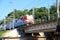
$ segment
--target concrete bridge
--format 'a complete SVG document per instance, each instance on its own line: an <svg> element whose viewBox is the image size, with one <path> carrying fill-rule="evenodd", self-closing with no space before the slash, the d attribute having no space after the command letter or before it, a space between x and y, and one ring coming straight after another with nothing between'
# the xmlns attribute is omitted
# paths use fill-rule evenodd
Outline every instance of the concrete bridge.
<svg viewBox="0 0 60 40"><path fill-rule="evenodd" d="M60 20L59 18L58 22L57 24L57 20L53 20L47 21L41 23L28 26L23 26L21 29L21 26L18 28L17 29L18 34L22 36L20 37L35 37L39 36L40 37L45 37L47 38L42 38L42 40L46 40L46 39L50 40L54 40L55 38L54 39L55 34L54 34L56 31L58 25L60 25ZM30 38L26 38L22 40L28 39L32 40ZM38 37L37 39L39 39ZM49 37L49 38L48 39L48 37ZM33 40L34 40L34 39L33 38Z"/></svg>
<svg viewBox="0 0 60 40"><path fill-rule="evenodd" d="M43 32L51 32L56 31L56 26L58 25L56 20L52 20L52 21L45 22L37 24L32 25L28 27L26 27L24 28L26 33L30 33Z"/></svg>
<svg viewBox="0 0 60 40"><path fill-rule="evenodd" d="M58 31L56 32L60 31L60 17L57 22L57 20L50 20L50 21L37 24L31 25L27 27L26 26L24 27L25 33L31 35L29 34L33 34L35 37L36 35L34 34L37 34L38 35L39 33L41 37L43 34L43 37L51 37L49 38L45 38L47 39L51 40L49 39L54 40L55 38L54 37L56 34L55 35L56 31ZM41 34L41 32L42 32L42 33Z"/></svg>

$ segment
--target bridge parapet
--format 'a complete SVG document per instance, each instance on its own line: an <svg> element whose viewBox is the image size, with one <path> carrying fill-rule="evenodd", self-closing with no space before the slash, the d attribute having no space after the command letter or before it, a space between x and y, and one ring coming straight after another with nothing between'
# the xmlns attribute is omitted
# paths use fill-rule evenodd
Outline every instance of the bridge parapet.
<svg viewBox="0 0 60 40"><path fill-rule="evenodd" d="M46 22L38 24L35 25L35 24L31 26L25 28L25 32L29 33L34 32L39 32L44 31L48 32L51 31L55 31L56 30L57 22L55 21L48 21L50 22Z"/></svg>

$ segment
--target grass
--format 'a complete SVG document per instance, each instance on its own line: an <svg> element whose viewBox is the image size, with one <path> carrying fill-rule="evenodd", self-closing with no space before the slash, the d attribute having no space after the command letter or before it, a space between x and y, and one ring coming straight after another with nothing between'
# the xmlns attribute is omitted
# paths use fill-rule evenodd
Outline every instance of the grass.
<svg viewBox="0 0 60 40"><path fill-rule="evenodd" d="M4 30L0 30L0 36L1 38L4 34L4 33L8 32L6 30L2 31Z"/></svg>

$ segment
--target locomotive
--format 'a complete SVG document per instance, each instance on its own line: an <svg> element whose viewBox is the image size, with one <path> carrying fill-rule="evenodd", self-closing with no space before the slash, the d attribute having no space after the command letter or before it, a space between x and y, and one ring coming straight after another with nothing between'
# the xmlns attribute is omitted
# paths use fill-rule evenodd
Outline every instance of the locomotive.
<svg viewBox="0 0 60 40"><path fill-rule="evenodd" d="M6 28L6 29L10 29L20 26L26 25L30 25L34 24L34 17L31 15L25 15L23 16L22 16L18 19L16 19L11 22L7 24L5 25L7 25Z"/></svg>
<svg viewBox="0 0 60 40"><path fill-rule="evenodd" d="M34 24L34 17L31 15L26 15L24 16L23 16L20 18L23 22L26 21L26 24Z"/></svg>

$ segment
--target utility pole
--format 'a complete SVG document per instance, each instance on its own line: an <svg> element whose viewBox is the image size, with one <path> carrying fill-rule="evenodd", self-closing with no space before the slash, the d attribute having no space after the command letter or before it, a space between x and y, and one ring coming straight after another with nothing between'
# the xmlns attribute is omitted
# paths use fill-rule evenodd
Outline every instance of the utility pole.
<svg viewBox="0 0 60 40"><path fill-rule="evenodd" d="M34 9L33 7L32 14L34 18Z"/></svg>
<svg viewBox="0 0 60 40"><path fill-rule="evenodd" d="M50 22L50 12L49 3L48 6L48 19Z"/></svg>
<svg viewBox="0 0 60 40"><path fill-rule="evenodd" d="M60 23L59 16L60 18L59 13L59 2L60 1L56 0L56 6L57 18L57 24L60 25Z"/></svg>
<svg viewBox="0 0 60 40"><path fill-rule="evenodd" d="M59 2L60 1L56 0L56 5L57 17L57 25L56 29L57 35L60 35L60 23L59 12ZM56 40L60 40L60 36L56 36Z"/></svg>
<svg viewBox="0 0 60 40"><path fill-rule="evenodd" d="M13 15L13 28L14 28L15 16L15 11L16 11L14 7L13 10L14 8ZM15 8L15 6L14 2L10 2L9 3L13 5L11 6L14 6Z"/></svg>
<svg viewBox="0 0 60 40"><path fill-rule="evenodd" d="M4 16L4 30L6 30L6 20Z"/></svg>
<svg viewBox="0 0 60 40"><path fill-rule="evenodd" d="M15 14L16 10L14 8L13 17L13 30L14 28L15 18Z"/></svg>
<svg viewBox="0 0 60 40"><path fill-rule="evenodd" d="M58 0L56 0L56 4L57 12L57 16L59 19L59 4Z"/></svg>
<svg viewBox="0 0 60 40"><path fill-rule="evenodd" d="M34 7L32 10L32 14L35 19L34 11ZM35 21L34 22L35 24Z"/></svg>

